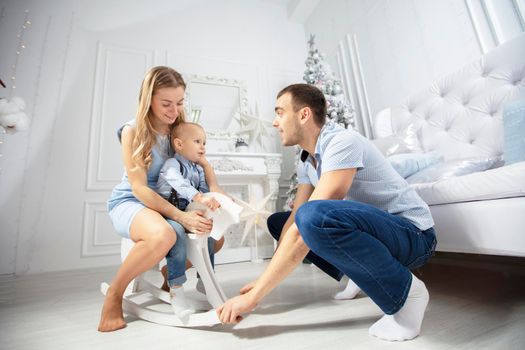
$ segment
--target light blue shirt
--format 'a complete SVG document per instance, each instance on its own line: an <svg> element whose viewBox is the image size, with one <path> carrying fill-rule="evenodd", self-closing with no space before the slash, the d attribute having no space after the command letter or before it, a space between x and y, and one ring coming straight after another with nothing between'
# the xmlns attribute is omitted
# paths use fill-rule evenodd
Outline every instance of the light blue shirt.
<svg viewBox="0 0 525 350"><path fill-rule="evenodd" d="M166 199L170 197L172 188L176 190L179 197L187 200L191 202L193 197L200 192L204 193L209 192L209 188L205 180L205 176L202 167L178 154L175 154L173 157L166 160L160 171L156 189L159 194Z"/></svg>
<svg viewBox="0 0 525 350"><path fill-rule="evenodd" d="M315 159L318 167L314 166L312 156L306 151L302 151L297 170L298 184L310 184L315 187L323 173L336 170L356 168L357 170L350 188L345 198L372 205L391 214L400 216L408 220L421 230L425 230L435 225L428 206L398 173L392 167L376 147L367 139L355 131L345 129L333 123L328 123L322 128L315 147Z"/></svg>

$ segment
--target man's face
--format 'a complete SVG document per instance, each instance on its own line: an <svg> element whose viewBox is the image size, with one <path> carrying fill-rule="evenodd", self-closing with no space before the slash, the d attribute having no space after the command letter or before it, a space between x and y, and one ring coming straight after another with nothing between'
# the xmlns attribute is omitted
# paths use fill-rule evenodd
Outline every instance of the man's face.
<svg viewBox="0 0 525 350"><path fill-rule="evenodd" d="M299 120L299 115L300 111L294 113L292 102L292 98L289 93L285 93L277 99L275 110L276 116L273 121L272 126L278 129L283 146L292 146L299 143L301 136L301 132Z"/></svg>

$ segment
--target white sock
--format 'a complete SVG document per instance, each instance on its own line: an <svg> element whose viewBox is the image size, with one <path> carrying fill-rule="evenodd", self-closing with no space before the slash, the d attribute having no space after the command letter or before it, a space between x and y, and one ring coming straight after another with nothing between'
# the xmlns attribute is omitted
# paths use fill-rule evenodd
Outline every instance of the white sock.
<svg viewBox="0 0 525 350"><path fill-rule="evenodd" d="M407 299L403 307L396 313L392 315L385 315L369 328L369 334L384 340L393 341L401 341L413 339L419 335L422 321L424 316L425 310L429 300L429 295L426 287L424 283L412 274L412 282Z"/></svg>
<svg viewBox="0 0 525 350"><path fill-rule="evenodd" d="M201 293L204 294L206 294L205 287L201 278L198 278L198 280L196 284L196 290Z"/></svg>
<svg viewBox="0 0 525 350"><path fill-rule="evenodd" d="M170 301L174 312L185 324L188 320L190 315L196 311L191 307L191 306L187 304L185 296L184 289L181 285L177 287L170 287Z"/></svg>
<svg viewBox="0 0 525 350"><path fill-rule="evenodd" d="M335 294L333 298L339 300L353 299L360 291L360 288L350 279L349 279L346 286L344 290L339 292Z"/></svg>

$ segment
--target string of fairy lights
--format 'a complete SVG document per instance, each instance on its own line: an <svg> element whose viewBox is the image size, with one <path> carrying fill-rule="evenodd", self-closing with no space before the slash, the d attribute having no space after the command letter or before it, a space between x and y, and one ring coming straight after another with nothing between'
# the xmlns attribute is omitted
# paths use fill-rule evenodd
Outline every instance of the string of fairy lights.
<svg viewBox="0 0 525 350"><path fill-rule="evenodd" d="M3 128L0 128L0 161L2 157L2 147L5 131ZM4 17L4 13L5 9L3 6L0 12L0 23L1 23ZM3 81L0 80L0 85L4 88L6 88ZM0 168L0 173L1 171L1 166Z"/></svg>
<svg viewBox="0 0 525 350"><path fill-rule="evenodd" d="M29 10L25 10L24 20L19 33L17 36L18 40L18 45L15 58L15 62L11 67L11 76L10 78L12 82L11 86L10 97L11 97L14 89L16 89L16 76L19 58L21 53L26 47L24 40L26 29L31 26L31 22L29 19Z"/></svg>

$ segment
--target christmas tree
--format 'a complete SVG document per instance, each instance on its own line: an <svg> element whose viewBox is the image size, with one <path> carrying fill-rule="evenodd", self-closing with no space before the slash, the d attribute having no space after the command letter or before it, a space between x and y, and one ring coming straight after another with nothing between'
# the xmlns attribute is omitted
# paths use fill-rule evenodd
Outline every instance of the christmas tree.
<svg viewBox="0 0 525 350"><path fill-rule="evenodd" d="M309 46L308 57L305 62L307 67L304 73L303 79L309 84L314 85L320 89L324 94L327 101L327 123L336 123L348 129L354 127L354 111L345 98L340 81L336 79L330 68L329 64L325 61L324 56L315 46L315 37L312 33L308 42ZM290 210L293 208L293 204L297 190L297 174L294 172L290 178L290 186L287 192L287 199L283 209ZM295 160L297 165L300 150L297 147Z"/></svg>

